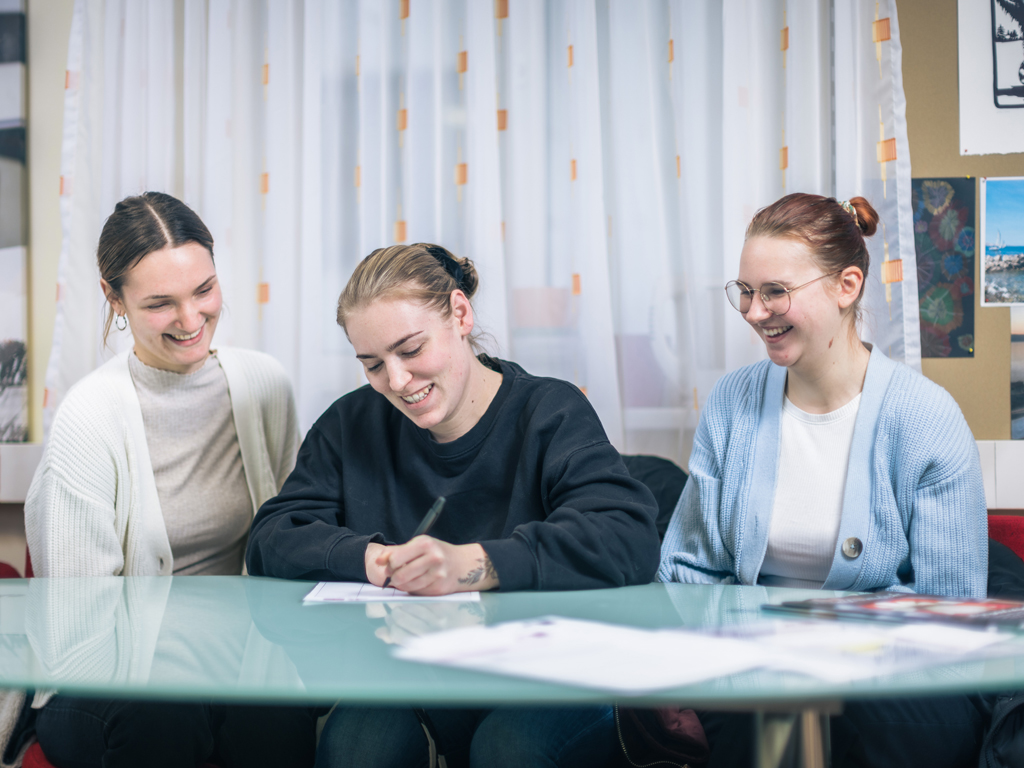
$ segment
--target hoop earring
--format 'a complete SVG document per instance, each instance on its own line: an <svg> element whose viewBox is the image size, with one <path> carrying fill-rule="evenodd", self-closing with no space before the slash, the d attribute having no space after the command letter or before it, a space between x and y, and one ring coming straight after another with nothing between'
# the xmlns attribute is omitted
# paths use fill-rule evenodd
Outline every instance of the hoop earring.
<svg viewBox="0 0 1024 768"><path fill-rule="evenodd" d="M123 331L127 329L128 325L126 314L120 315L115 315L115 326L119 331Z"/></svg>

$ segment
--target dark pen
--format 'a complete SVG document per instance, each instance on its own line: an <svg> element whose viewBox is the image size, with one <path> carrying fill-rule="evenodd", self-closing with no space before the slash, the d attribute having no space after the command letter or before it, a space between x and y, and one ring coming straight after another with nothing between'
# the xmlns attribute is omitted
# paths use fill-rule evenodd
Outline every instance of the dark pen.
<svg viewBox="0 0 1024 768"><path fill-rule="evenodd" d="M420 535L426 535L431 529L439 517L446 501L445 497L442 496L437 498L411 536L410 540ZM388 588L392 577L388 576L385 581L382 588Z"/></svg>

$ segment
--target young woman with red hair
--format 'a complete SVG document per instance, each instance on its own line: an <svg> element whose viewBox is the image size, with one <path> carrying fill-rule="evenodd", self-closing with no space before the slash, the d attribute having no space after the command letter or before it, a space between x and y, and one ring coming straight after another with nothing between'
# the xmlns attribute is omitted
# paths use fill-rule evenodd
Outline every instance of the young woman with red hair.
<svg viewBox="0 0 1024 768"><path fill-rule="evenodd" d="M942 388L859 338L857 321L870 259L864 239L876 231L878 214L864 197L843 201L807 194L791 194L758 212L747 229L738 278L725 286L728 298L765 344L769 359L728 374L717 383L702 414L689 465L691 474L664 539L659 579L668 582L742 584L862 591L886 590L984 598L987 584L987 516L979 458L973 436L953 398ZM832 723L833 765L958 766L977 757L983 717L972 698L960 696L922 701L852 702ZM750 739L722 737L739 723L736 717L703 716L718 764L731 764L725 749L749 750Z"/></svg>

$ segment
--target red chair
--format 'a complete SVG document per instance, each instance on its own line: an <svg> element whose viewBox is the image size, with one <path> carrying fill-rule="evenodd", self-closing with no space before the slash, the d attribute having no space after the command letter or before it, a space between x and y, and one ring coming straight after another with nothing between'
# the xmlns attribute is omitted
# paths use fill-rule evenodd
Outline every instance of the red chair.
<svg viewBox="0 0 1024 768"><path fill-rule="evenodd" d="M1016 515L1002 515L991 514L988 516L989 536L1012 550L1024 561L1024 516Z"/></svg>
<svg viewBox="0 0 1024 768"><path fill-rule="evenodd" d="M48 760L38 742L33 742L24 755L22 762L22 768L55 768ZM201 765L200 768L219 768L214 764L209 763Z"/></svg>
<svg viewBox="0 0 1024 768"><path fill-rule="evenodd" d="M0 561L0 579L7 578L23 578L14 566L6 562ZM25 578L33 578L33 570L27 546L26 547L25 574Z"/></svg>
<svg viewBox="0 0 1024 768"><path fill-rule="evenodd" d="M6 562L0 561L0 579L7 578L13 578L17 579L22 577L16 568L12 565ZM26 578L32 578L32 573L31 563L28 555L28 550L26 546Z"/></svg>
<svg viewBox="0 0 1024 768"><path fill-rule="evenodd" d="M52 764L46 758L38 742L33 742L24 755L22 761L22 768L54 768Z"/></svg>
<svg viewBox="0 0 1024 768"><path fill-rule="evenodd" d="M22 762L22 768L54 768L50 762L46 759L38 743L36 742L29 747L24 756ZM0 562L0 578L22 578L15 567L5 562ZM26 547L26 577L31 577L31 564L28 558L28 551Z"/></svg>

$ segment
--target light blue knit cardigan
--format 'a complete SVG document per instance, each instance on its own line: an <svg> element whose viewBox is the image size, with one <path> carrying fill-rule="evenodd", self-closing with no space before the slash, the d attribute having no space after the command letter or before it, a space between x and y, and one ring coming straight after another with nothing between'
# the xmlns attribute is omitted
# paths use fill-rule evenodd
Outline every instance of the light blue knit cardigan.
<svg viewBox="0 0 1024 768"><path fill-rule="evenodd" d="M973 436L953 398L935 383L872 349L853 437L839 533L829 575L822 588L861 591L888 589L941 595L985 597L987 585L987 512L978 452ZM690 476L665 535L658 580L667 582L756 584L764 559L775 492L786 369L764 361L725 375L714 387L700 420L690 461ZM863 542L862 553L852 558L842 553L842 543L852 536Z"/></svg>

